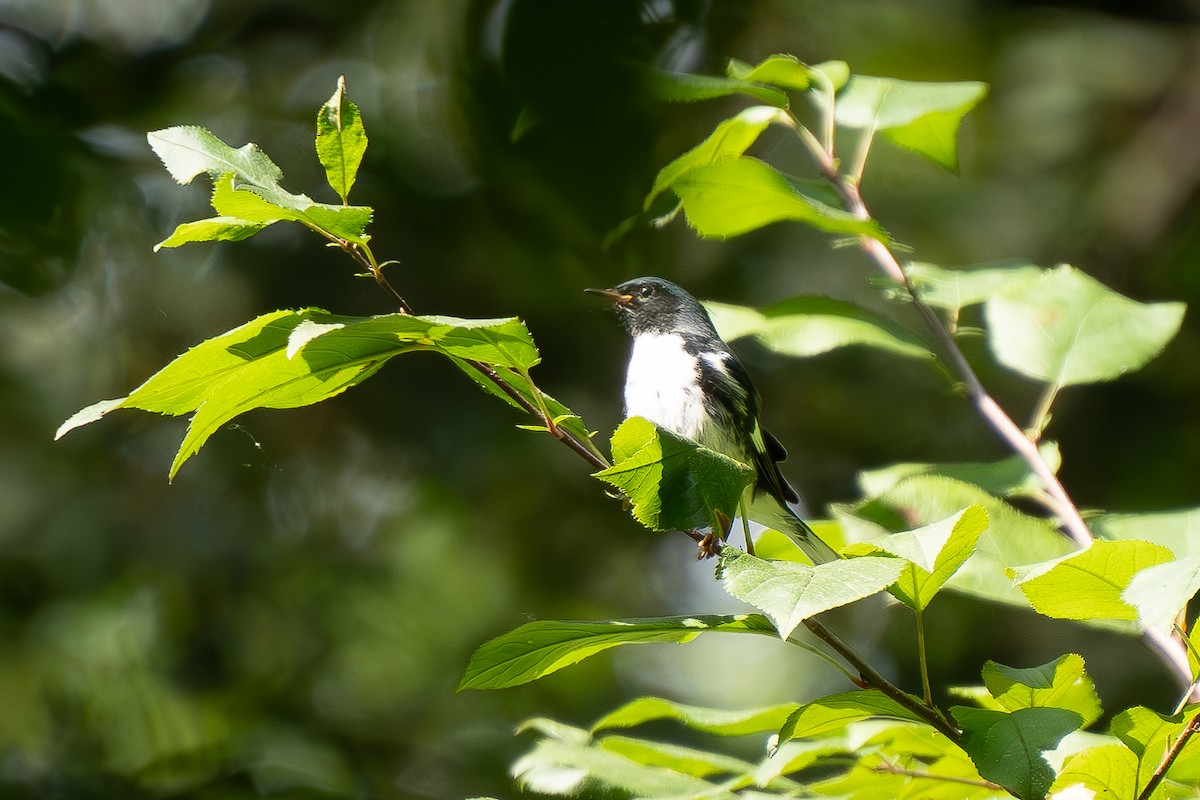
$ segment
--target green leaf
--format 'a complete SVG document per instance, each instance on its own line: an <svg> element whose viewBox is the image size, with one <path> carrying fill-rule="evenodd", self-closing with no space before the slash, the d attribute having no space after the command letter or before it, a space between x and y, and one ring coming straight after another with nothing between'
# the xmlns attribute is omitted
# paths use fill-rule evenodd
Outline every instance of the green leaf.
<svg viewBox="0 0 1200 800"><path fill-rule="evenodd" d="M214 432L234 417L254 408L291 408L318 403L368 378L389 359L406 351L429 350L456 358L475 358L507 367L526 369L537 361L537 351L523 324L514 319L475 320L395 314L367 318L339 317L317 309L273 312L189 349L124 398L107 401L83 409L62 425L58 437L117 408L132 408L172 415L194 413L170 472L171 478Z"/></svg>
<svg viewBox="0 0 1200 800"><path fill-rule="evenodd" d="M984 265L958 269L945 269L932 264L915 262L907 265L904 270L917 288L921 299L925 304L957 312L964 308L982 303L994 295L1037 280L1044 273L1040 267L1019 262L996 265Z"/></svg>
<svg viewBox="0 0 1200 800"><path fill-rule="evenodd" d="M888 242L887 233L873 220L864 220L800 191L782 174L764 162L745 156L727 158L711 165L693 168L672 181L671 187L680 198L690 224L701 236L723 238L740 235L772 223L782 221L799 221L824 232L869 237Z"/></svg>
<svg viewBox="0 0 1200 800"><path fill-rule="evenodd" d="M1200 589L1200 556L1194 556L1146 568L1133 577L1122 595L1122 600L1137 609L1138 617L1142 622L1166 633L1171 632L1177 619Z"/></svg>
<svg viewBox="0 0 1200 800"><path fill-rule="evenodd" d="M622 491L631 502L634 517L645 526L655 531L692 530L714 525L714 512L720 512L727 520L733 518L743 493L753 479L753 471L750 467L659 427L644 418L632 417L623 422L612 437L613 466L595 473L595 477Z"/></svg>
<svg viewBox="0 0 1200 800"><path fill-rule="evenodd" d="M728 77L735 79L773 85L781 88L799 91L804 91L810 88L813 83L813 68L801 62L793 56L785 54L775 54L756 65L751 66L732 59L727 68Z"/></svg>
<svg viewBox="0 0 1200 800"><path fill-rule="evenodd" d="M365 243L365 230L373 212L369 207L341 206L316 203L304 194L293 194L281 188L282 172L255 144L248 144L236 150L203 128L192 126L179 126L149 133L147 137L151 146L175 179L181 183L188 183L197 175L207 171L214 179L213 205L219 215L247 222L267 223L282 220L296 221L354 243Z"/></svg>
<svg viewBox="0 0 1200 800"><path fill-rule="evenodd" d="M982 674L984 682L991 695L1008 711L1041 707L1058 708L1076 712L1080 715L1083 727L1089 726L1101 717L1102 709L1093 682L1086 672L1083 658L1076 654L1067 654L1054 661L1034 668L1022 669L1005 666L992 661L985 662Z"/></svg>
<svg viewBox="0 0 1200 800"><path fill-rule="evenodd" d="M360 206L337 206L315 203L302 195L291 195L275 186L267 190L241 188L234 173L226 173L214 183L212 205L219 214L254 222L269 223L285 220L318 227L341 238L357 242L364 241L364 232L372 217L372 208Z"/></svg>
<svg viewBox="0 0 1200 800"><path fill-rule="evenodd" d="M357 172L367 146L367 138L358 108L346 95L344 76L340 76L334 93L318 112L317 121L316 150L327 177L329 184L345 204L356 178Z"/></svg>
<svg viewBox="0 0 1200 800"><path fill-rule="evenodd" d="M592 725L592 733L607 729L633 727L651 721L670 719L680 722L690 728L722 736L739 736L778 730L800 704L793 703L748 710L723 710L687 705L656 697L643 697L634 700L607 714Z"/></svg>
<svg viewBox="0 0 1200 800"><path fill-rule="evenodd" d="M1110 732L1117 736L1138 758L1137 779L1139 790L1145 787L1162 762L1167 751L1177 742L1180 735L1191 719L1200 712L1200 707L1193 705L1178 714L1168 718L1142 706L1129 708L1115 715L1110 724ZM1186 744L1167 774L1168 779L1183 781L1193 784L1200 779L1200 737L1193 736Z"/></svg>
<svg viewBox="0 0 1200 800"><path fill-rule="evenodd" d="M640 764L668 769L673 772L698 777L737 775L747 776L755 770L754 765L743 760L698 749L649 741L644 739L620 736L607 736L597 740L597 746L605 751L617 753Z"/></svg>
<svg viewBox="0 0 1200 800"><path fill-rule="evenodd" d="M1097 619L1137 620L1137 610L1122 599L1122 594L1134 576L1143 569L1172 560L1172 553L1166 548L1146 542L1132 541L1109 542L1097 540L1088 549L1045 562L1012 568L1009 572L1036 612L1050 617L1076 620Z"/></svg>
<svg viewBox="0 0 1200 800"><path fill-rule="evenodd" d="M1033 495L1043 489L1042 482L1030 468L1028 462L1020 455L1012 455L997 461L987 462L933 463L907 462L858 473L858 484L865 497L876 497L885 493L907 478L919 475L938 475L974 485L993 495ZM1040 455L1056 473L1061 464L1061 456L1056 442L1045 441L1039 444Z"/></svg>
<svg viewBox="0 0 1200 800"><path fill-rule="evenodd" d="M963 730L963 745L983 778L999 784L1023 800L1043 800L1055 777L1053 769L1043 756L1044 752L1053 750L1063 738L1082 726L1079 713L1058 708L1027 708L1007 713L984 709L956 706L950 710Z"/></svg>
<svg viewBox="0 0 1200 800"><path fill-rule="evenodd" d="M211 241L239 241L255 235L270 223L259 223L233 217L222 216L180 224L168 238L154 245L155 252L165 247L171 248L194 242Z"/></svg>
<svg viewBox="0 0 1200 800"><path fill-rule="evenodd" d="M894 534L869 542L852 546L846 550L846 555L867 555L877 552L885 552L899 557L907 562L891 592L898 599L914 610L924 610L943 586L973 553L978 539L988 527L988 515L981 505L972 505L948 518L912 531Z"/></svg>
<svg viewBox="0 0 1200 800"><path fill-rule="evenodd" d="M987 84L977 82L915 82L855 75L838 95L836 103L836 121L845 127L878 132L894 143L923 155L949 170L957 170L957 133L964 116L976 106L987 93Z"/></svg>
<svg viewBox="0 0 1200 800"><path fill-rule="evenodd" d="M1167 547L1179 558L1200 555L1200 508L1188 508L1172 511L1130 514L1107 513L1089 519L1089 523L1098 537L1113 539L1135 539L1152 542Z"/></svg>
<svg viewBox="0 0 1200 800"><path fill-rule="evenodd" d="M1076 786L1082 786L1094 793L1095 800L1136 800L1139 793L1137 777L1138 760L1136 755L1125 746L1113 743L1087 749L1069 758L1051 787L1052 796ZM1093 796L1076 793L1062 796Z"/></svg>
<svg viewBox="0 0 1200 800"><path fill-rule="evenodd" d="M985 305L990 346L998 361L1009 368L1055 387L1109 380L1142 367L1162 350L1179 329L1185 308L1181 302L1144 304L1128 299L1074 268L1064 265L1044 273L1039 280L1022 282L990 298Z"/></svg>
<svg viewBox="0 0 1200 800"><path fill-rule="evenodd" d="M862 345L878 348L903 356L933 360L934 356L920 338L886 318L850 303L825 297L796 297L759 309L708 301L705 306L722 336L728 341L751 335L772 351L785 355L803 357L818 355L840 347Z"/></svg>
<svg viewBox="0 0 1200 800"><path fill-rule="evenodd" d="M261 186L275 186L282 179L283 173L257 145L250 143L235 150L205 129L197 126L179 126L147 133L147 140L174 179L181 184L188 184L195 176L206 172L215 177L227 173L233 173L248 182Z"/></svg>
<svg viewBox="0 0 1200 800"><path fill-rule="evenodd" d="M975 552L945 584L948 588L997 601L1025 606L1026 600L1005 575L1005 568L1064 555L1074 551L1069 542L1046 521L1020 513L1008 504L975 486L945 477L933 475L918 475L904 480L880 496L858 506L844 519L847 526L859 525L864 521L879 523L886 529L902 529L915 525L927 525L946 518L971 505L981 506L987 513L990 524L976 542Z"/></svg>
<svg viewBox="0 0 1200 800"><path fill-rule="evenodd" d="M730 547L722 549L717 574L729 594L763 611L775 626L782 638L786 639L803 620L830 609L842 606L879 592L894 582L905 563L898 559L868 557L834 561L813 567L786 561L767 561Z"/></svg>
<svg viewBox="0 0 1200 800"><path fill-rule="evenodd" d="M526 791L549 795L576 795L588 786L640 797L692 796L733 799L732 793L714 793L715 786L704 779L664 767L641 763L637 760L591 742L562 739L543 739L512 765L512 773L517 783Z"/></svg>
<svg viewBox="0 0 1200 800"><path fill-rule="evenodd" d="M770 124L791 124L791 118L784 110L769 106L753 106L742 111L732 118L722 121L706 139L697 146L675 159L660 170L651 189L644 202L644 210L648 211L656 198L669 189L678 178L694 168L710 165L731 157L739 156L749 148Z"/></svg>
<svg viewBox="0 0 1200 800"><path fill-rule="evenodd" d="M919 722L926 722L912 711L876 689L869 689L826 696L802 706L790 716L780 730L779 739L781 743L794 739L818 737L844 729L849 723L872 718L886 718Z"/></svg>
<svg viewBox="0 0 1200 800"><path fill-rule="evenodd" d="M776 89L753 82L729 77L670 72L654 69L645 73L645 87L648 94L657 99L669 102L696 102L739 94L745 94L776 107L787 108L789 100L786 94Z"/></svg>
<svg viewBox="0 0 1200 800"><path fill-rule="evenodd" d="M593 622L558 621L533 621L489 641L478 648L472 656L459 685L459 690L505 688L531 682L603 651L622 645L658 642L686 643L706 632L773 634L774 630L764 617L756 615L709 615L616 620Z"/></svg>

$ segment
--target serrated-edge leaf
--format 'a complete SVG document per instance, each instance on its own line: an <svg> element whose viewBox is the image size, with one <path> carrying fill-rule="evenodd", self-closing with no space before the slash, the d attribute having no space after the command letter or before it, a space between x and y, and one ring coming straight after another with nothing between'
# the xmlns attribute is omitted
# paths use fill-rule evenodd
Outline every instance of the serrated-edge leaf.
<svg viewBox="0 0 1200 800"><path fill-rule="evenodd" d="M1105 800L1136 800L1139 792L1138 779L1138 758L1128 747L1118 743L1109 743L1083 750L1067 759L1062 770L1056 778L1050 789L1051 797L1092 797L1079 791L1071 795L1073 788L1080 787Z"/></svg>
<svg viewBox="0 0 1200 800"><path fill-rule="evenodd" d="M289 408L323 401L366 379L393 356L414 350L430 350L456 359L475 358L504 369L527 369L538 361L538 352L523 323L516 319L476 320L396 314L366 318L338 317L317 309L271 312L192 348L172 361L127 396L93 405L75 414L60 427L59 435L122 407L173 415L194 413L170 472L172 477L221 425L253 407Z"/></svg>
<svg viewBox="0 0 1200 800"><path fill-rule="evenodd" d="M893 595L911 608L924 610L942 587L974 552L976 543L989 525L989 518L986 510L980 505L972 505L947 518L915 530L893 534L847 549L848 554L866 554L882 551L904 559L908 562L891 591Z"/></svg>
<svg viewBox="0 0 1200 800"><path fill-rule="evenodd" d="M1014 668L991 661L986 662L982 671L983 681L991 694L1008 712L1025 708L1046 707L1061 708L1080 714L1084 728L1093 723L1102 715L1102 708L1093 683L1086 671L1083 657L1077 654L1065 654L1054 661L1031 668Z"/></svg>
<svg viewBox="0 0 1200 800"><path fill-rule="evenodd" d="M257 145L250 143L235 150L209 131L199 126L176 126L170 128L149 132L146 137L151 147L175 180L181 184L187 184L197 175L205 172L216 175L232 172L258 185L273 185L282 179L283 173Z"/></svg>
<svg viewBox="0 0 1200 800"><path fill-rule="evenodd" d="M345 203L355 182L358 169L368 144L359 109L347 96L344 76L340 76L334 93L318 112L316 146L318 157L325 171L329 184Z"/></svg>
<svg viewBox="0 0 1200 800"><path fill-rule="evenodd" d="M1057 708L1028 708L1010 712L955 706L950 711L964 731L963 745L982 777L1001 785L1023 800L1042 800L1054 779L1054 770L1042 755L1047 751L1054 749L1063 738L1080 727L1081 719L1079 713Z"/></svg>
<svg viewBox="0 0 1200 800"><path fill-rule="evenodd" d="M1080 620L1098 619L1136 620L1137 610L1120 597L1135 574L1146 568L1172 560L1172 554L1167 548L1147 542L1131 540L1112 542L1096 540L1089 548L1057 559L1009 569L1010 574L1035 611L1049 617Z"/></svg>
<svg viewBox="0 0 1200 800"><path fill-rule="evenodd" d="M783 640L788 638L797 626L806 619L824 611L851 603L877 593L894 583L905 564L901 559L868 557L834 561L811 567L799 563L766 561L733 548L725 548L721 554L718 575L728 593L762 611L773 622Z"/></svg>
<svg viewBox="0 0 1200 800"><path fill-rule="evenodd" d="M759 615L708 615L614 620L594 622L559 621L538 621L527 623L482 645L472 656L459 685L459 690L504 688L531 682L611 648L624 645L657 642L685 643L706 632L751 633L773 635L775 629Z"/></svg>
<svg viewBox="0 0 1200 800"><path fill-rule="evenodd" d="M690 530L711 526L717 511L728 519L732 518L744 491L753 479L753 470L748 466L673 433L639 417L631 417L621 424L612 436L613 466L594 473L594 477L620 490L630 500L634 517L643 525L655 531Z"/></svg>
<svg viewBox="0 0 1200 800"><path fill-rule="evenodd" d="M1176 621L1200 588L1200 556L1192 556L1149 567L1135 574L1121 595L1122 600L1137 609L1139 619L1145 624L1150 625L1165 633L1171 633Z"/></svg>

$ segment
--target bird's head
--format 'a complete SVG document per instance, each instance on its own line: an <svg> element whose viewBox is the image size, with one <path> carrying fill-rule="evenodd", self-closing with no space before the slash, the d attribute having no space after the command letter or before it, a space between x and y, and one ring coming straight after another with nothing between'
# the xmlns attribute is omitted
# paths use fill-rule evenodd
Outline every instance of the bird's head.
<svg viewBox="0 0 1200 800"><path fill-rule="evenodd" d="M656 277L642 277L630 280L610 289L589 289L585 291L610 299L622 322L631 335L636 336L642 333L680 332L698 327L704 330L713 330L707 313L699 302L686 291L672 282Z"/></svg>

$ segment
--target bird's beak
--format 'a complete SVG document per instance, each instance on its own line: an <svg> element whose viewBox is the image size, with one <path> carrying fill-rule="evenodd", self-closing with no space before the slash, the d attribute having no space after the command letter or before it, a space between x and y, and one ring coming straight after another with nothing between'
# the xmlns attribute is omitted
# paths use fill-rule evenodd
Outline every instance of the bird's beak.
<svg viewBox="0 0 1200 800"><path fill-rule="evenodd" d="M627 305L634 299L632 295L623 293L614 289L597 289L589 288L584 290L587 293L594 294L605 298L617 305Z"/></svg>

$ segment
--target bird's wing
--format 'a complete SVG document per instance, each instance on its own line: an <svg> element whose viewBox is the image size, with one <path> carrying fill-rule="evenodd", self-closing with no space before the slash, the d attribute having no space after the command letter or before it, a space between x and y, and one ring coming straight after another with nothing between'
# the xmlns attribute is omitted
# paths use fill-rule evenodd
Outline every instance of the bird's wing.
<svg viewBox="0 0 1200 800"><path fill-rule="evenodd" d="M705 396L712 399L719 407L713 410L719 414L752 445L748 455L757 474L756 492L764 490L782 502L798 502L799 496L783 476L777 463L786 459L787 453L780 441L760 425L761 399L748 372L737 357L730 351L726 351L718 363L702 360L702 381L705 367L724 371L729 380L721 380L714 376L705 381Z"/></svg>

